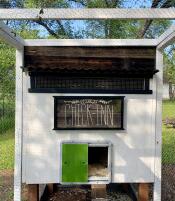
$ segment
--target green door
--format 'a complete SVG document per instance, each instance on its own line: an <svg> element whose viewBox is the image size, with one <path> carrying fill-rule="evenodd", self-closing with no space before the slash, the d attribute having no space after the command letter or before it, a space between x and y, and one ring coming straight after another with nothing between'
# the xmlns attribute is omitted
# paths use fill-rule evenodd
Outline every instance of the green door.
<svg viewBox="0 0 175 201"><path fill-rule="evenodd" d="M62 182L87 182L88 180L88 144L62 144Z"/></svg>

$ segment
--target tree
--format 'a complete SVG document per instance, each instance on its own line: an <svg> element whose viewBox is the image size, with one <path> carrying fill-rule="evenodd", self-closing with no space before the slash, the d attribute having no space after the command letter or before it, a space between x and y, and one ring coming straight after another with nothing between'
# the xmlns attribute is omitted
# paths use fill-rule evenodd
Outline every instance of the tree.
<svg viewBox="0 0 175 201"><path fill-rule="evenodd" d="M15 49L11 47L5 43L1 40L0 41L0 99L7 97L9 97L14 98L15 86ZM38 31L34 30L28 30L28 29L24 27L20 27L20 29L16 32L18 33L24 38L28 38L30 35L30 38L38 38Z"/></svg>
<svg viewBox="0 0 175 201"><path fill-rule="evenodd" d="M168 54L164 54L164 80L168 82L169 84L169 91L170 99L174 99L175 97L175 91L173 90L173 86L175 86L175 52L173 50L173 45L172 47L170 47L168 48L172 49L171 55L170 53Z"/></svg>

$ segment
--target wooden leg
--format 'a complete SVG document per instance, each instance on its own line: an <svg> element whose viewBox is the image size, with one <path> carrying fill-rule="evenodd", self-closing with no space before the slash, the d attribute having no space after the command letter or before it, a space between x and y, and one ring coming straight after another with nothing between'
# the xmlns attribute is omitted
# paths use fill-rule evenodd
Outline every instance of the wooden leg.
<svg viewBox="0 0 175 201"><path fill-rule="evenodd" d="M147 183L140 183L138 187L138 201L149 201L149 184Z"/></svg>
<svg viewBox="0 0 175 201"><path fill-rule="evenodd" d="M91 193L92 201L93 199L104 198L105 200L106 196L106 185L98 184L97 185L95 184L93 185L91 185Z"/></svg>
<svg viewBox="0 0 175 201"><path fill-rule="evenodd" d="M128 193L129 191L129 183L123 183L122 186L125 192Z"/></svg>
<svg viewBox="0 0 175 201"><path fill-rule="evenodd" d="M54 191L54 184L47 184L49 194L52 194Z"/></svg>
<svg viewBox="0 0 175 201"><path fill-rule="evenodd" d="M28 187L28 201L39 201L39 185L37 184L29 184Z"/></svg>

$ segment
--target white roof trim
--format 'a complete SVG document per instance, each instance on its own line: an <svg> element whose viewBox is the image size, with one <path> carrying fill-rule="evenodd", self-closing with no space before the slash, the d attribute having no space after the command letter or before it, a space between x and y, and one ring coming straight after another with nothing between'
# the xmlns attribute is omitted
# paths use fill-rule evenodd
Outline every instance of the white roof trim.
<svg viewBox="0 0 175 201"><path fill-rule="evenodd" d="M87 9L75 9L65 8L67 9L62 8L58 9L51 8L47 9L46 8L42 9L0 9L0 19L3 20L15 19L20 20L35 20L40 18L45 19L77 19L175 19L175 8L139 8L135 9L127 8L129 9L109 8L101 8L95 9L97 8Z"/></svg>
<svg viewBox="0 0 175 201"><path fill-rule="evenodd" d="M10 45L16 48L17 49L22 49L24 45L24 40L19 36L14 33L13 30L12 30L2 22L0 22L0 38L2 38L4 40Z"/></svg>
<svg viewBox="0 0 175 201"><path fill-rule="evenodd" d="M163 49L167 47L168 45L173 44L171 43L175 41L175 25L173 24L170 28L165 31L157 40L158 40L158 49Z"/></svg>
<svg viewBox="0 0 175 201"><path fill-rule="evenodd" d="M157 46L157 40L155 39L29 39L25 40L25 46Z"/></svg>

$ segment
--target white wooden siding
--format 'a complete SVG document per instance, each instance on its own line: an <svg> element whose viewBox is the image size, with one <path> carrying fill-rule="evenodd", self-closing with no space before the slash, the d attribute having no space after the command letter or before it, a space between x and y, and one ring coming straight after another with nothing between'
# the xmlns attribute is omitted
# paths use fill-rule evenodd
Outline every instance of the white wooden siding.
<svg viewBox="0 0 175 201"><path fill-rule="evenodd" d="M63 141L78 141L101 142L108 141L113 144L112 150L113 154L112 161L112 182L120 183L121 182L154 182L154 165L155 143L155 97L155 79L152 85L154 92L152 95L126 95L125 102L125 131L112 131L108 130L100 131L79 130L69 131L53 131L54 113L54 103L53 96L58 95L62 96L67 95L84 95L82 94L44 94L28 93L29 81L28 79L28 86L25 85L25 91L26 103L24 106L25 115L24 116L25 125L26 125L24 146L26 147L26 161L23 165L26 171L24 172L23 179L26 183L56 183L60 182L59 167L60 169L60 143Z"/></svg>

